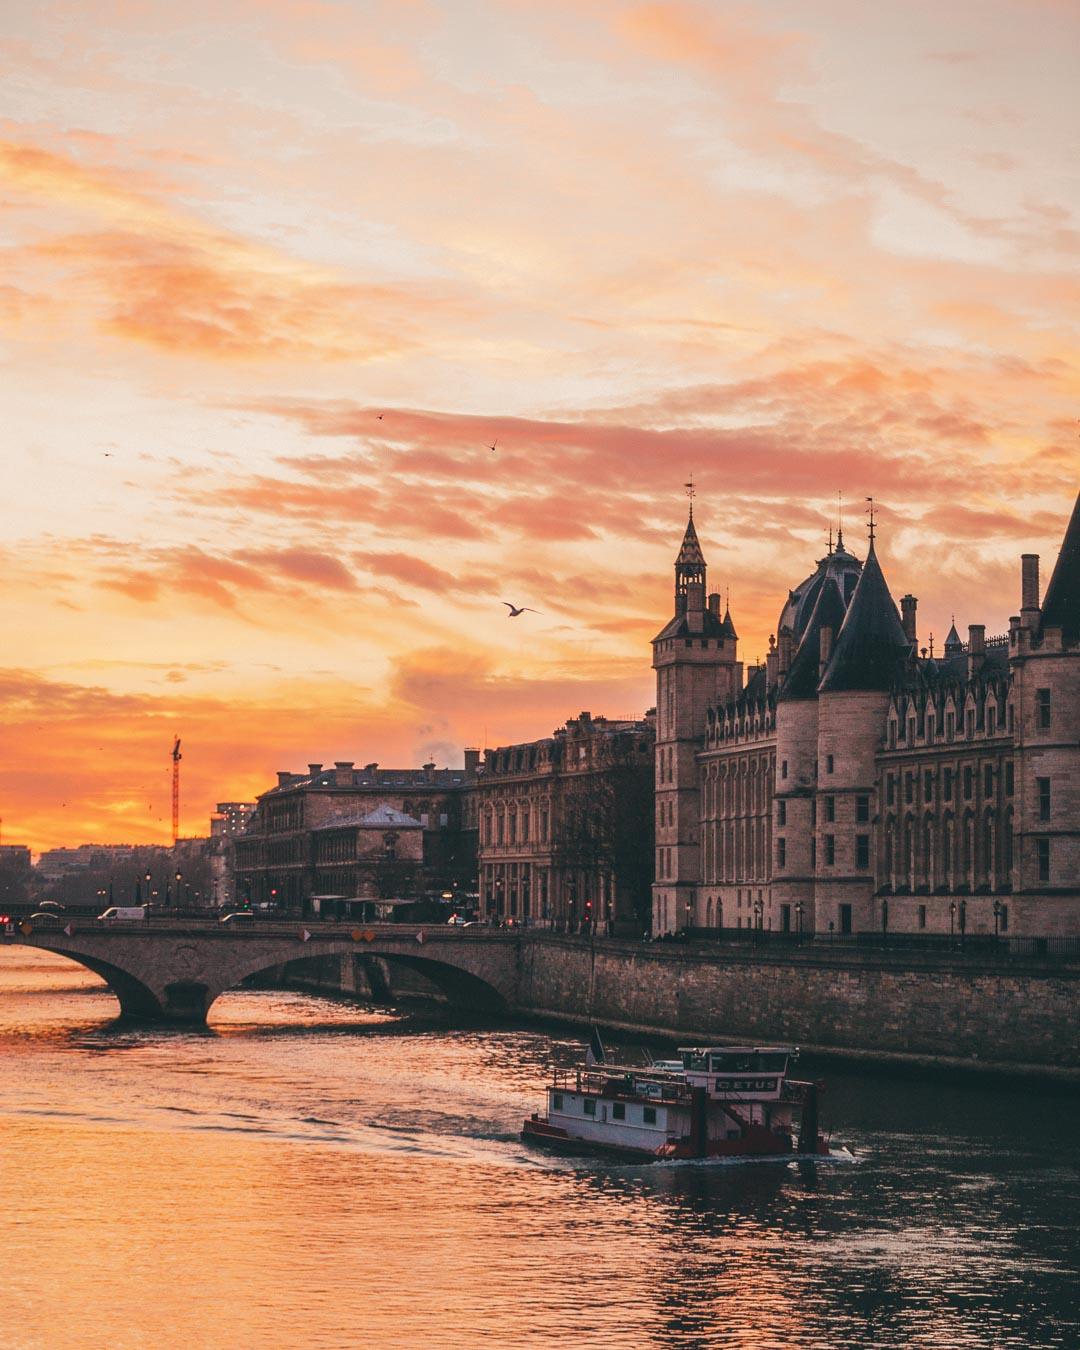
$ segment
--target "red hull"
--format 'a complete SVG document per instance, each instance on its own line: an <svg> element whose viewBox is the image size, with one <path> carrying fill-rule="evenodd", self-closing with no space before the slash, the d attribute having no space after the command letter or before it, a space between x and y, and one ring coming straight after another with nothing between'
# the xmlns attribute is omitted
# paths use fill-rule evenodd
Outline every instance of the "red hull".
<svg viewBox="0 0 1080 1350"><path fill-rule="evenodd" d="M574 1155L609 1156L648 1161L689 1160L696 1157L688 1141L666 1144L654 1151L627 1146L577 1138L539 1116L534 1116L525 1120L521 1134L523 1141L538 1144L562 1153ZM775 1135L761 1127L751 1127L746 1135L736 1140L715 1140L710 1142L705 1158L803 1156L794 1154L789 1141L785 1136ZM816 1154L824 1156L830 1152L824 1137L818 1136Z"/></svg>

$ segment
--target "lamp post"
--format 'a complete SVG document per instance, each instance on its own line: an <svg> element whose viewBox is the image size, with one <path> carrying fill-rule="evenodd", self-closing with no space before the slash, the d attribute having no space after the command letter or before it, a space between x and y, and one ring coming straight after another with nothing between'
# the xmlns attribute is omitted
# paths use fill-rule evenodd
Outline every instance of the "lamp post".
<svg viewBox="0 0 1080 1350"><path fill-rule="evenodd" d="M887 940L889 910L887 898L882 898L882 932L883 942Z"/></svg>
<svg viewBox="0 0 1080 1350"><path fill-rule="evenodd" d="M797 940L799 945L802 945L803 923L803 917L804 907L801 901L796 903L795 909L797 928Z"/></svg>
<svg viewBox="0 0 1080 1350"><path fill-rule="evenodd" d="M693 922L693 901L688 899L685 907L686 911L685 930L688 938L690 934Z"/></svg>
<svg viewBox="0 0 1080 1350"><path fill-rule="evenodd" d="M993 904L994 928L995 944L999 941L1000 927L1001 903L996 898Z"/></svg>
<svg viewBox="0 0 1080 1350"><path fill-rule="evenodd" d="M965 946L966 922L966 900L961 900L959 907L959 920L960 942L961 949L963 950Z"/></svg>
<svg viewBox="0 0 1080 1350"><path fill-rule="evenodd" d="M950 925L950 947L953 944L955 935L956 902L950 901L949 907Z"/></svg>
<svg viewBox="0 0 1080 1350"><path fill-rule="evenodd" d="M145 903L149 906L151 902L151 887L152 873L148 868L144 876L145 886Z"/></svg>
<svg viewBox="0 0 1080 1350"><path fill-rule="evenodd" d="M181 904L181 896L182 874L180 870L175 871L175 895L177 907Z"/></svg>
<svg viewBox="0 0 1080 1350"><path fill-rule="evenodd" d="M763 902L760 898L754 901L754 911L756 927L756 934L761 935L763 927L763 913L764 907ZM760 936L758 936L756 940L760 941Z"/></svg>

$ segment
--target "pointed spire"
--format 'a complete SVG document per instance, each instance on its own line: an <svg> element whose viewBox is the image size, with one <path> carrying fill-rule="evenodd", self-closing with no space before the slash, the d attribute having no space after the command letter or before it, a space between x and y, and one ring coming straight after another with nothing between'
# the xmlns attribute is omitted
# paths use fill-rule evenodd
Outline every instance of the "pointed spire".
<svg viewBox="0 0 1080 1350"><path fill-rule="evenodd" d="M1064 642L1072 643L1080 642L1080 493L1070 518L1055 567L1044 596L1042 610L1042 629L1049 627L1061 628Z"/></svg>
<svg viewBox="0 0 1080 1350"><path fill-rule="evenodd" d="M955 616L953 615L949 632L946 637L944 645L944 654L947 659L962 653L963 649L963 643L956 629L955 622Z"/></svg>
<svg viewBox="0 0 1080 1350"><path fill-rule="evenodd" d="M705 560L701 549L693 519L692 508L676 562L677 565L696 565L705 566Z"/></svg>
<svg viewBox="0 0 1080 1350"><path fill-rule="evenodd" d="M911 645L877 559L873 537L871 546L849 606L820 686L821 693L853 690L886 690L890 688L909 654Z"/></svg>

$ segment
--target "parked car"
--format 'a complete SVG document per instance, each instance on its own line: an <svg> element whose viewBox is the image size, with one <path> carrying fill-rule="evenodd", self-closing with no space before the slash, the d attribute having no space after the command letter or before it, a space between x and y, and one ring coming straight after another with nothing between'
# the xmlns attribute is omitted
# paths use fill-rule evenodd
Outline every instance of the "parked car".
<svg viewBox="0 0 1080 1350"><path fill-rule="evenodd" d="M222 917L219 922L223 924L239 927L253 923L255 916L251 911L235 911Z"/></svg>
<svg viewBox="0 0 1080 1350"><path fill-rule="evenodd" d="M63 916L52 911L38 911L33 913L29 917L29 921L40 926L49 926L58 927L62 921Z"/></svg>
<svg viewBox="0 0 1080 1350"><path fill-rule="evenodd" d="M146 919L148 906L142 905L138 906L111 906L97 916L99 922L109 923L128 922L133 921L138 922Z"/></svg>

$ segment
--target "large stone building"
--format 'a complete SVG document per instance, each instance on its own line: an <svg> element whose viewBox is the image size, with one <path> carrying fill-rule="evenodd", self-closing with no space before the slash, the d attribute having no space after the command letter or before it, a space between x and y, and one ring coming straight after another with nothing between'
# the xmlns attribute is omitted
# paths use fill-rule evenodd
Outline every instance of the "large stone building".
<svg viewBox="0 0 1080 1350"><path fill-rule="evenodd" d="M766 662L744 673L730 616L721 617L719 595L706 592L706 564L691 516L675 566L675 615L652 643L657 676L656 845L653 920L656 932L752 928L839 935L876 931L1053 937L1080 935L1080 498L1041 606L1037 555L1022 558L1020 610L1003 635L987 638L982 625L970 625L966 642L952 629L940 654L918 644L916 597L905 594L897 611L871 541L863 563L838 541L787 597Z"/></svg>
<svg viewBox="0 0 1080 1350"><path fill-rule="evenodd" d="M306 773L279 772L277 786L260 795L242 833L233 841L234 874L228 885L236 899L277 905L305 913L314 910L313 897L408 898L443 892L466 894L473 890L476 873L476 802L471 790L476 781L479 751L466 750L464 769L437 768L432 762L420 768L386 769L373 762L358 770L352 762L338 761L331 769L313 762Z"/></svg>
<svg viewBox="0 0 1080 1350"><path fill-rule="evenodd" d="M652 854L651 830L654 718L612 720L582 712L546 739L488 750L476 788L479 828L480 893L482 912L488 920L578 930L584 927L637 932L648 925Z"/></svg>

